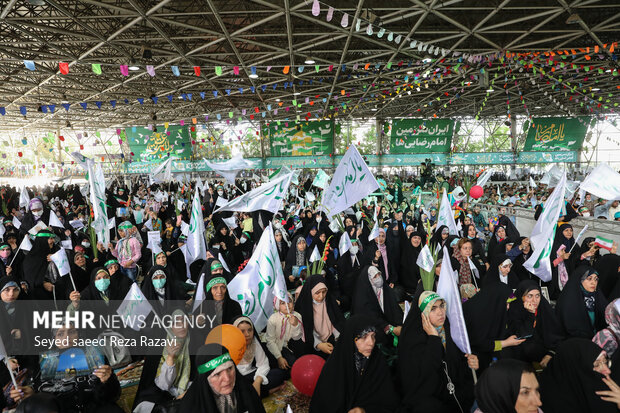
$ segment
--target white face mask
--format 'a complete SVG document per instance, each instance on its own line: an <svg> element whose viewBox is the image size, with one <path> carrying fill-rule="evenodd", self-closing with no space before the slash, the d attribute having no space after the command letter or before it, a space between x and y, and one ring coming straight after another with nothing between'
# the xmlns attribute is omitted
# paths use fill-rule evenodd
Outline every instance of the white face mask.
<svg viewBox="0 0 620 413"><path fill-rule="evenodd" d="M352 246L351 248L350 246L350 251L352 255L356 255L358 253L359 249L359 247L357 246Z"/></svg>
<svg viewBox="0 0 620 413"><path fill-rule="evenodd" d="M383 285L383 278L380 276L376 277L375 277L370 280L371 284L376 288L381 288Z"/></svg>
<svg viewBox="0 0 620 413"><path fill-rule="evenodd" d="M240 239L240 244L244 244L247 240L247 238L243 237Z"/></svg>
<svg viewBox="0 0 620 413"><path fill-rule="evenodd" d="M223 191L219 190L217 192L218 196L223 196Z"/></svg>
<svg viewBox="0 0 620 413"><path fill-rule="evenodd" d="M39 211L33 211L32 213L34 217L39 218L43 215L43 210Z"/></svg>
<svg viewBox="0 0 620 413"><path fill-rule="evenodd" d="M91 244L89 243L91 242L82 242L82 246L86 248L89 248Z"/></svg>
<svg viewBox="0 0 620 413"><path fill-rule="evenodd" d="M590 212L584 212L582 215L586 217L587 217L591 216Z"/></svg>

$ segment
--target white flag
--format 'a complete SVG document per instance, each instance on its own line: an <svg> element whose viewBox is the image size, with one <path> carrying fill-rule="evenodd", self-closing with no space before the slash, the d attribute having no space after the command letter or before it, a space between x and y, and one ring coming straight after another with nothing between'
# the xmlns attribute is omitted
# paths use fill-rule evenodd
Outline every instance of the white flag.
<svg viewBox="0 0 620 413"><path fill-rule="evenodd" d="M48 225L49 227L64 228L64 225L62 224L54 211L50 211L49 223Z"/></svg>
<svg viewBox="0 0 620 413"><path fill-rule="evenodd" d="M292 172L277 179L266 183L230 201L224 206L217 209L214 213L227 211L250 212L260 210L264 210L275 213L282 208L282 204L287 195L289 186L293 175Z"/></svg>
<svg viewBox="0 0 620 413"><path fill-rule="evenodd" d="M61 245L64 249L71 250L73 249L72 242L70 239L68 240L63 240L61 241Z"/></svg>
<svg viewBox="0 0 620 413"><path fill-rule="evenodd" d="M491 177L493 173L493 168L489 168L481 174L476 183L476 185L483 187Z"/></svg>
<svg viewBox="0 0 620 413"><path fill-rule="evenodd" d="M530 187L533 189L537 187L537 185L531 176L529 178Z"/></svg>
<svg viewBox="0 0 620 413"><path fill-rule="evenodd" d="M74 220L69 221L70 226L77 230L84 227L84 225L82 221L78 219L74 219Z"/></svg>
<svg viewBox="0 0 620 413"><path fill-rule="evenodd" d="M379 185L362 157L354 145L351 145L343 157L335 171L331 184L324 192L320 210L325 211L329 217L336 215L362 199L379 188Z"/></svg>
<svg viewBox="0 0 620 413"><path fill-rule="evenodd" d="M19 207L22 208L20 207L28 208L30 200L26 187L24 186L21 191L19 201Z"/></svg>
<svg viewBox="0 0 620 413"><path fill-rule="evenodd" d="M94 165L94 161L91 159L84 156L78 152L71 152L70 155L80 167L81 167L86 171L88 171L90 166ZM86 193L82 193L83 196Z"/></svg>
<svg viewBox="0 0 620 413"><path fill-rule="evenodd" d="M59 272L60 276L64 276L70 273L70 266L69 261L64 248L61 249L50 257L56 266Z"/></svg>
<svg viewBox="0 0 620 413"><path fill-rule="evenodd" d="M218 252L218 259L221 263L223 267L226 271L230 273L230 270L224 258L221 253L222 252Z"/></svg>
<svg viewBox="0 0 620 413"><path fill-rule="evenodd" d="M204 235L205 229L201 203L198 190L196 190L192 203L189 230L187 237L186 247L187 249L187 255L186 264L189 265L199 259L206 260L206 248Z"/></svg>
<svg viewBox="0 0 620 413"><path fill-rule="evenodd" d="M411 307L411 305L409 301L405 300L404 304L404 308L403 325L404 325L406 319Z"/></svg>
<svg viewBox="0 0 620 413"><path fill-rule="evenodd" d="M132 286L119 307L116 312L123 319L125 324L136 331L140 331L140 320L144 320L153 310L151 305L146 298L136 283L132 283Z"/></svg>
<svg viewBox="0 0 620 413"><path fill-rule="evenodd" d="M228 199L218 196L218 197L216 201L215 206L219 206L220 207L224 206L228 203Z"/></svg>
<svg viewBox="0 0 620 413"><path fill-rule="evenodd" d="M17 229L20 229L21 225L21 221L15 216L13 216L12 222L13 226Z"/></svg>
<svg viewBox="0 0 620 413"><path fill-rule="evenodd" d="M147 248L151 249L155 255L155 251L153 251L153 249L161 244L161 236L159 231L148 231L147 234Z"/></svg>
<svg viewBox="0 0 620 413"><path fill-rule="evenodd" d="M589 226L587 223L582 230L579 233L575 240L573 247L579 243L583 236L586 232L588 230Z"/></svg>
<svg viewBox="0 0 620 413"><path fill-rule="evenodd" d="M459 234L457 226L454 218L454 214L451 208L447 195L445 188L444 187L443 192L442 199L437 219L437 228L438 228L444 225L447 226L451 235L457 235Z"/></svg>
<svg viewBox="0 0 620 413"><path fill-rule="evenodd" d="M580 188L598 197L608 200L620 200L620 174L618 173L607 164L601 164L594 168L581 184Z"/></svg>
<svg viewBox="0 0 620 413"><path fill-rule="evenodd" d="M20 244L19 249L26 251L30 251L32 248L32 244L30 240L28 235L25 235L21 243Z"/></svg>
<svg viewBox="0 0 620 413"><path fill-rule="evenodd" d="M144 227L145 227L150 230L153 230L153 227L152 218L150 218L144 223Z"/></svg>
<svg viewBox="0 0 620 413"><path fill-rule="evenodd" d="M94 217L93 226L96 231L98 241L102 243L105 246L109 245L110 241L109 232L107 228L108 222L106 200L106 188L104 175L100 164L95 165L89 164L88 172L89 180L91 205L94 211Z"/></svg>
<svg viewBox="0 0 620 413"><path fill-rule="evenodd" d="M157 183L163 183L168 182L172 180L172 157L169 157L149 174L149 181L150 185Z"/></svg>
<svg viewBox="0 0 620 413"><path fill-rule="evenodd" d="M445 259L442 264L439 279L437 283L437 294L445 300L447 308L447 316L450 323L450 331L453 341L462 352L466 354L471 354L471 350L465 322L462 309L462 304L461 299L457 285L457 274L452 268L450 259ZM447 248L444 245L444 257L449 257L450 255Z"/></svg>
<svg viewBox="0 0 620 413"><path fill-rule="evenodd" d="M283 301L288 302L286 293L287 289L281 265L279 260L277 248L271 222L262 235L256 248L245 268L235 276L228 286L230 297L240 303L244 315L250 318L254 324L256 331L261 331L266 327L267 321L273 312L273 296Z"/></svg>
<svg viewBox="0 0 620 413"><path fill-rule="evenodd" d="M235 230L233 229L237 228L236 217L232 216L233 217L226 218L222 218L222 220L230 230Z"/></svg>
<svg viewBox="0 0 620 413"><path fill-rule="evenodd" d="M200 192L203 197L206 189L206 188L201 179L199 175L196 182L196 190L197 188Z"/></svg>
<svg viewBox="0 0 620 413"><path fill-rule="evenodd" d="M368 240L371 241L378 237L379 235L379 229L377 215L378 208L375 208L374 217L374 225L368 237ZM363 221L361 221L363 226Z"/></svg>
<svg viewBox="0 0 620 413"><path fill-rule="evenodd" d="M309 260L310 262L311 263L321 260L321 254L319 251L317 246L315 245Z"/></svg>
<svg viewBox="0 0 620 413"><path fill-rule="evenodd" d="M110 229L114 229L116 226L116 224L115 217L109 218L107 227L110 231Z"/></svg>
<svg viewBox="0 0 620 413"><path fill-rule="evenodd" d="M189 233L189 224L183 221L181 221L181 233L187 237L187 236Z"/></svg>
<svg viewBox="0 0 620 413"><path fill-rule="evenodd" d="M195 291L194 303L193 307L192 312L193 313L198 309L201 303L205 300L204 281L205 274L203 273L202 273Z"/></svg>
<svg viewBox="0 0 620 413"><path fill-rule="evenodd" d="M237 174L241 171L247 169L254 169L259 165L255 162L244 159L240 154L224 162L211 162L205 159L207 166L220 175L224 177L226 181L234 185Z"/></svg>
<svg viewBox="0 0 620 413"><path fill-rule="evenodd" d="M551 195L543 205L543 211L536 223L533 229L530 237L530 241L533 248L533 252L529 259L522 265L529 271L539 277L542 281L546 282L550 281L552 277L550 257L551 252L554 241L558 219L564 206L564 197L566 182L566 173L563 173L561 179Z"/></svg>
<svg viewBox="0 0 620 413"><path fill-rule="evenodd" d="M544 174L540 181L540 183L548 186L548 188L553 188L558 184L561 179L564 172L561 168L554 164L551 169Z"/></svg>
<svg viewBox="0 0 620 413"><path fill-rule="evenodd" d="M434 264L434 260L428 245L424 245L418 256L416 263L418 266L428 272L432 271Z"/></svg>
<svg viewBox="0 0 620 413"><path fill-rule="evenodd" d="M322 189L324 189L328 186L329 176L321 169L319 169L319 170L313 181L312 185Z"/></svg>
<svg viewBox="0 0 620 413"><path fill-rule="evenodd" d="M340 238L339 242L338 251L340 256L344 255L352 246L352 243L349 236L347 232L345 231Z"/></svg>

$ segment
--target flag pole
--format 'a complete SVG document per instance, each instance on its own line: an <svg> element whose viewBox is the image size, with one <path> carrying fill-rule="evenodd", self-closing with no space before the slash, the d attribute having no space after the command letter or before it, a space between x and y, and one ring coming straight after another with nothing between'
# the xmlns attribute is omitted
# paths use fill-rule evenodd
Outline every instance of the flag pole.
<svg viewBox="0 0 620 413"><path fill-rule="evenodd" d="M474 385L476 385L477 381L477 377L476 372L472 367L471 370L473 378Z"/></svg>
<svg viewBox="0 0 620 413"><path fill-rule="evenodd" d="M69 276L75 292L76 290L77 292L77 288L76 286L73 278L71 272L69 272Z"/></svg>
<svg viewBox="0 0 620 413"><path fill-rule="evenodd" d="M5 363L10 375L11 379L13 385L16 390L18 389L18 385L16 381L14 373L12 369L9 364L9 360L7 355L5 358Z"/></svg>
<svg viewBox="0 0 620 413"><path fill-rule="evenodd" d="M21 250L19 247L18 250L15 254L13 258L8 266L9 267L11 267L13 263L17 256L17 255Z"/></svg>

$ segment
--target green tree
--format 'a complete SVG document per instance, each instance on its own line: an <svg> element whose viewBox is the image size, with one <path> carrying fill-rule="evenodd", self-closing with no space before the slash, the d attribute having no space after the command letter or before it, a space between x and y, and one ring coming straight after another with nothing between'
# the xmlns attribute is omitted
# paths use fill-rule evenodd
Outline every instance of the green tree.
<svg viewBox="0 0 620 413"><path fill-rule="evenodd" d="M231 158L232 154L231 145L225 145L220 137L222 133L220 131L214 130L213 135L205 134L198 134L197 139L198 139L197 143L194 147L194 159L200 159ZM215 136L215 145L211 138Z"/></svg>
<svg viewBox="0 0 620 413"><path fill-rule="evenodd" d="M375 128L374 124L367 129L362 129L360 125L354 122L350 129L346 124L341 124L341 133L336 136L335 149L335 154L344 154L348 145L352 143L356 145L359 152L363 154L376 154L376 144L377 142Z"/></svg>
<svg viewBox="0 0 620 413"><path fill-rule="evenodd" d="M480 139L474 140L473 128L463 130L462 128L459 132L459 136L456 143L457 152L506 152L511 150L510 128L499 122L489 122L482 125L485 129L487 135L485 139Z"/></svg>

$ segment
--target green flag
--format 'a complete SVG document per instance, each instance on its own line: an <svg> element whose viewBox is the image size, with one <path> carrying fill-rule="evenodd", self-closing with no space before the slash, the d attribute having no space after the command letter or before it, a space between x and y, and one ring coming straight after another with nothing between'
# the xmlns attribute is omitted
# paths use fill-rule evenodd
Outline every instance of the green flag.
<svg viewBox="0 0 620 413"><path fill-rule="evenodd" d="M101 64L92 64L92 70L95 74L100 75L102 74Z"/></svg>

